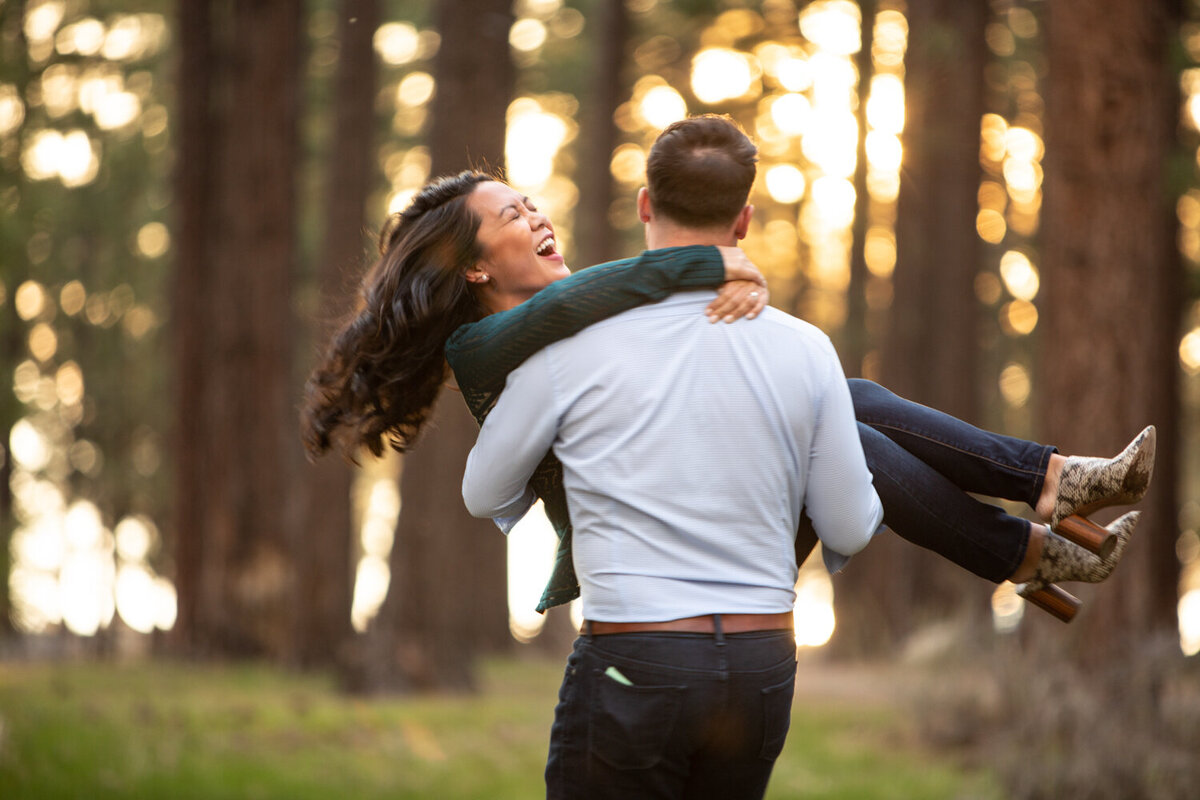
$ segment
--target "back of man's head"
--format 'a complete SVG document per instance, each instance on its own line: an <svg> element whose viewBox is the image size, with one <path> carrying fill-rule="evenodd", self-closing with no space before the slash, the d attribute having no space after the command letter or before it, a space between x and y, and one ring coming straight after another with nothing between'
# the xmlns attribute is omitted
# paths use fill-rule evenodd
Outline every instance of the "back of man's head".
<svg viewBox="0 0 1200 800"><path fill-rule="evenodd" d="M691 228L712 228L732 224L746 203L756 174L757 148L735 122L727 116L709 114L677 121L666 128L654 143L647 161L647 188L651 205L655 212L680 225Z"/></svg>

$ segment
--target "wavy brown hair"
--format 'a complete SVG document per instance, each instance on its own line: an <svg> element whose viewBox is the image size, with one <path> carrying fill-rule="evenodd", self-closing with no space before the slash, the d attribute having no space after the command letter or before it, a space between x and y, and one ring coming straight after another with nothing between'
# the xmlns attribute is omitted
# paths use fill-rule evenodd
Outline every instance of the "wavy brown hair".
<svg viewBox="0 0 1200 800"><path fill-rule="evenodd" d="M481 172L467 171L428 183L405 210L390 217L380 232L380 258L363 278L357 310L340 326L308 380L301 415L302 438L308 453L317 457L337 445L352 460L361 446L380 456L386 443L401 453L412 446L436 398L447 372L442 348L458 326L481 319L488 313L472 292L464 273L482 256L476 237L481 220L466 205L466 200L479 183L495 179Z"/></svg>

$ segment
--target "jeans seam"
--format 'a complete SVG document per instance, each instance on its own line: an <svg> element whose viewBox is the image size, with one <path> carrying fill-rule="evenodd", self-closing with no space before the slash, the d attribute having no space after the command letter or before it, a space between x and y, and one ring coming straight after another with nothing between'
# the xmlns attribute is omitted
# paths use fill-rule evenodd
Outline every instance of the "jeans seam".
<svg viewBox="0 0 1200 800"><path fill-rule="evenodd" d="M917 432L911 429L882 423L866 422L872 428L890 430L909 435L946 447L956 452L966 454L997 466L1027 475L1035 476L1044 474L1044 469L1040 471L1031 470L995 459L977 451L961 447L946 441L927 434ZM1048 457L1043 455L1043 459Z"/></svg>

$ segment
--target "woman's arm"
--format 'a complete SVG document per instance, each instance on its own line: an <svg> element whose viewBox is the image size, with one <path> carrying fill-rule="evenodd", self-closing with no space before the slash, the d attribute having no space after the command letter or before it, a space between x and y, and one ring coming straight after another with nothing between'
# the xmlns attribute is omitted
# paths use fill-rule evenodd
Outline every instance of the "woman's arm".
<svg viewBox="0 0 1200 800"><path fill-rule="evenodd" d="M647 251L633 258L591 267L546 287L520 306L459 328L446 345L446 355L465 394L475 391L499 392L506 375L543 346L570 336L591 324L640 305L658 301L679 290L717 287L731 279L748 280L758 276L748 262L724 258L720 249L706 245ZM765 291L751 299L746 287L740 288L736 302L742 304L742 313L755 312L765 300Z"/></svg>

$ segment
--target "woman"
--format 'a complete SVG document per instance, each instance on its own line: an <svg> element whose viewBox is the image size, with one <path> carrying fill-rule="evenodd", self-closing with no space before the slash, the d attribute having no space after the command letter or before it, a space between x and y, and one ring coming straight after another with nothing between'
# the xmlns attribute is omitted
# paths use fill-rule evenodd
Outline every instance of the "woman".
<svg viewBox="0 0 1200 800"><path fill-rule="evenodd" d="M481 422L502 390L506 374L539 348L606 316L681 289L718 286L729 277L746 279L751 273L721 267L714 247L648 252L638 258L590 269L571 277L558 251L549 220L516 191L484 174L469 172L430 183L405 211L391 219L381 235L382 257L365 279L361 308L341 329L309 381L303 419L305 444L315 456L327 451L340 436L350 453L362 445L379 455L385 437L396 450L412 445L445 377L444 346L468 405ZM853 381L852 388L864 449L885 509L885 522L897 533L996 583L1007 578L1025 584L1021 593L1035 599L1055 580L1103 581L1120 558L1138 517L1134 511L1108 526L1117 543L1101 558L1037 525L970 498L972 492L1025 501L1055 527L1069 515L1139 500L1149 486L1155 437L1150 427L1115 459L1063 458L1055 448L987 433L941 413L906 402L871 382ZM538 610L571 600L578 592L570 560L570 526L559 467L551 452L531 481L561 539L555 570ZM744 280L731 286L709 308L710 317L754 316L767 295Z"/></svg>

